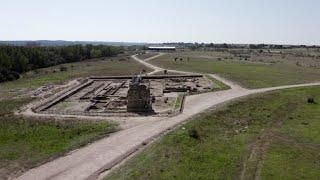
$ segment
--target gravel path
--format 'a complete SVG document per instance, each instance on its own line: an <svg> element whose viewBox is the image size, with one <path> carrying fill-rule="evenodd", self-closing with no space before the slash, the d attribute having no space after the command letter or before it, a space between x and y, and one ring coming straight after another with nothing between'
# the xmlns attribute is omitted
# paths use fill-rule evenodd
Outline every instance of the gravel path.
<svg viewBox="0 0 320 180"><path fill-rule="evenodd" d="M157 137L185 121L193 116L206 110L211 107L242 97L252 94L270 91L297 87L312 86L320 85L320 82L314 83L258 89L252 90L245 89L234 83L224 79L216 75L210 75L213 77L230 86L231 89L223 91L206 93L187 97L185 102L184 111L180 114L174 117L168 118L151 119L145 118L141 123L118 132L110 136L95 142L82 148L72 152L65 156L57 159L30 170L17 179L28 180L57 179L65 180L68 179L97 179L100 174L110 169L124 160L129 156ZM133 56L132 58L144 65L155 70L151 74L165 70L161 68L148 63ZM173 71L172 72L186 73L187 72Z"/></svg>

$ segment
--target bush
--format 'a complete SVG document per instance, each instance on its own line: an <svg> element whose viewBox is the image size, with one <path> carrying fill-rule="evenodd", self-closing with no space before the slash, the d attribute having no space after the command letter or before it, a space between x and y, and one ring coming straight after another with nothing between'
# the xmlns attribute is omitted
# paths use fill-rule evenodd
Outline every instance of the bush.
<svg viewBox="0 0 320 180"><path fill-rule="evenodd" d="M189 137L196 139L200 139L200 137L198 131L195 129L191 129L190 131L189 129L188 135L189 133Z"/></svg>
<svg viewBox="0 0 320 180"><path fill-rule="evenodd" d="M60 69L61 72L69 70L68 69L68 68L64 66L61 66Z"/></svg>
<svg viewBox="0 0 320 180"><path fill-rule="evenodd" d="M20 78L20 76L17 72L5 70L4 69L1 73L0 71L0 82L8 81L12 81Z"/></svg>
<svg viewBox="0 0 320 180"><path fill-rule="evenodd" d="M315 104L316 103L313 97L309 97L311 98L307 98L309 99L307 100L309 104Z"/></svg>
<svg viewBox="0 0 320 180"><path fill-rule="evenodd" d="M20 77L19 73L15 72L12 72L12 74L15 79L19 79Z"/></svg>
<svg viewBox="0 0 320 180"><path fill-rule="evenodd" d="M6 77L4 75L3 76L1 72L0 74L0 82L2 82L6 81Z"/></svg>

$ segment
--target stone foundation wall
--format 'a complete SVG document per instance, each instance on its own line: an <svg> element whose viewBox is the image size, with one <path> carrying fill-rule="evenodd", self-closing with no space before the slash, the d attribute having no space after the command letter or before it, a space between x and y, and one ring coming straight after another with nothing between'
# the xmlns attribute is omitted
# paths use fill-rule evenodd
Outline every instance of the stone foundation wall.
<svg viewBox="0 0 320 180"><path fill-rule="evenodd" d="M128 92L127 99L128 100L127 107L127 111L130 112L148 112L152 110L152 105L150 93L150 90L146 85L140 84L136 85L130 85Z"/></svg>

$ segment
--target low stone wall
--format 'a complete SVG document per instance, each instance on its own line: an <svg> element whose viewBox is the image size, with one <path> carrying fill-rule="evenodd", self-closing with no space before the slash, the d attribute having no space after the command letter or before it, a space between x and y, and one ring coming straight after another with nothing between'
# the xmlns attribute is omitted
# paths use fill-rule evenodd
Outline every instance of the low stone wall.
<svg viewBox="0 0 320 180"><path fill-rule="evenodd" d="M76 111L70 112L72 111L60 112L62 111L45 110L47 111L38 112L41 114L46 114L50 115L55 114L59 115L78 116L100 117L141 117L145 116L162 117L172 117L177 115L181 113L180 112L179 110L175 111L169 111L158 113L150 113L144 112L146 113L141 112L141 113L128 112L124 111L106 112L82 112Z"/></svg>
<svg viewBox="0 0 320 180"><path fill-rule="evenodd" d="M90 85L94 82L93 80L89 80L81 84L66 90L53 97L48 99L37 106L36 106L33 108L32 109L33 111L38 112L46 110L55 105L61 101L62 101L71 96L80 90Z"/></svg>
<svg viewBox="0 0 320 180"><path fill-rule="evenodd" d="M103 80L123 80L127 79L128 80L133 78L135 76L101 76L97 77L91 77L82 81L81 83L74 86L70 87L43 101L31 108L33 112L44 114L56 114L65 115L100 116L104 116L108 117L117 116L125 117L136 116L175 116L183 111L183 107L184 101L181 106L179 109L174 109L169 111L156 113L154 112L110 112L100 112L102 113L96 112L69 112L64 111L60 112L50 110L51 107L66 99L85 88L91 85L96 81ZM200 75L196 75L190 74L192 75L160 75L142 76L143 79L150 79L148 80L157 79L181 78L200 78L204 76ZM101 84L91 90L82 96L82 98L86 96L96 90L104 88L106 84ZM124 86L125 82L123 82L118 86L116 87L114 92L118 92L116 91L123 86ZM149 95L142 95L147 97ZM185 97L183 97L183 102ZM137 91L140 92L140 90ZM142 98L137 98L140 99Z"/></svg>
<svg viewBox="0 0 320 180"><path fill-rule="evenodd" d="M155 75L141 76L143 80L144 79L160 79L177 78L201 78L204 76L202 75L196 74L192 74L190 75ZM89 78L93 80L98 80L115 79L131 79L136 76L93 76Z"/></svg>

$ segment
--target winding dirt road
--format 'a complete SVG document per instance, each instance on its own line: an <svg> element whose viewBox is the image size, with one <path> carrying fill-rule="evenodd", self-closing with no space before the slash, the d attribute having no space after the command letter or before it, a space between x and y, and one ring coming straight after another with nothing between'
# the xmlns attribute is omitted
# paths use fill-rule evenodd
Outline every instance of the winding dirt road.
<svg viewBox="0 0 320 180"><path fill-rule="evenodd" d="M63 180L72 179L97 179L100 174L110 169L124 160L129 156L157 137L185 121L193 116L210 108L237 98L243 97L251 94L260 93L276 90L289 88L320 85L320 82L314 83L296 85L292 85L276 87L250 90L243 88L238 85L219 76L215 75L210 75L213 77L230 86L229 90L208 93L190 96L186 98L184 109L186 110L174 117L166 118L150 118L146 117L138 123L114 134L75 151L71 152L67 155L59 158L28 171L16 179L26 180L59 179ZM132 58L138 62L145 65L150 68L154 69L154 71L148 74L154 74L165 69L153 65L134 56ZM189 73L180 71L168 70L172 72ZM130 121L129 117L126 121Z"/></svg>

